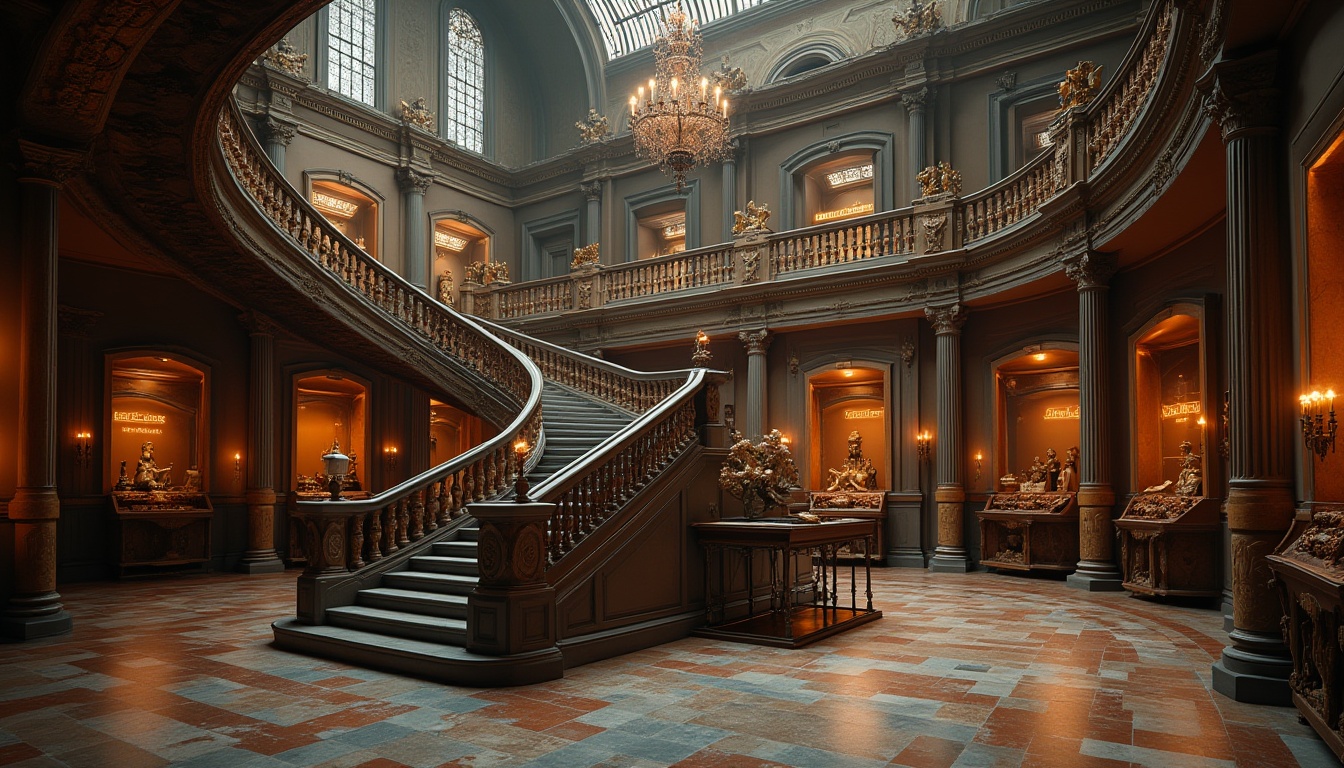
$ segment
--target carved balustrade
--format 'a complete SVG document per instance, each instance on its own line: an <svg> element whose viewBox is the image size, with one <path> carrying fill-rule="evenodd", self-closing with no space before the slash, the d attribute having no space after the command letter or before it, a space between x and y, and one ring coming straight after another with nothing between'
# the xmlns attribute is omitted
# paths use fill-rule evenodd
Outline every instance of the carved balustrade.
<svg viewBox="0 0 1344 768"><path fill-rule="evenodd" d="M1087 151L1089 174L1096 171L1130 132L1147 104L1161 73L1173 63L1167 60L1172 47L1172 39L1174 2L1166 0L1149 15L1140 39L1146 40L1142 48L1133 49L1118 71L1119 75L1109 83L1087 109Z"/></svg>
<svg viewBox="0 0 1344 768"><path fill-rule="evenodd" d="M774 275L853 262L880 256L901 255L914 255L916 246L913 216L909 208L840 222L820 225L773 235L769 239L769 254Z"/></svg>
<svg viewBox="0 0 1344 768"><path fill-rule="evenodd" d="M734 273L731 246L720 244L705 248L603 268L601 272L601 294L605 303L733 283Z"/></svg>
<svg viewBox="0 0 1344 768"><path fill-rule="evenodd" d="M1041 203L1053 196L1060 188L1063 180L1056 172L1055 154L1045 151L1006 179L982 191L963 199L956 212L963 231L963 243L970 243L993 235L1029 217L1037 212Z"/></svg>
<svg viewBox="0 0 1344 768"><path fill-rule="evenodd" d="M566 276L528 282L516 286L512 285L503 286L496 290L497 314L500 319L509 319L571 310L575 308L575 283Z"/></svg>

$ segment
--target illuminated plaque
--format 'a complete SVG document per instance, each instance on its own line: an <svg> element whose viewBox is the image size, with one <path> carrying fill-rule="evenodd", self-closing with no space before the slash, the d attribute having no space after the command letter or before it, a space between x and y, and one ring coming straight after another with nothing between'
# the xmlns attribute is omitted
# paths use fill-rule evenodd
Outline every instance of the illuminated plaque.
<svg viewBox="0 0 1344 768"><path fill-rule="evenodd" d="M854 216L870 213L874 211L874 204L870 202L868 203L857 203L838 210L817 212L814 216L814 222L818 223L840 219L848 218Z"/></svg>
<svg viewBox="0 0 1344 768"><path fill-rule="evenodd" d="M1053 146L1054 143L1050 136L1048 131L1042 131L1036 133L1034 136L1034 144L1037 149L1044 149Z"/></svg>
<svg viewBox="0 0 1344 768"><path fill-rule="evenodd" d="M1080 419L1080 406L1074 405L1073 406L1049 407L1045 409L1044 419L1049 420L1072 419Z"/></svg>
<svg viewBox="0 0 1344 768"><path fill-rule="evenodd" d="M359 211L359 204L314 190L311 199L314 206L323 213L343 218L351 218Z"/></svg>
<svg viewBox="0 0 1344 768"><path fill-rule="evenodd" d="M672 239L686 236L686 224L682 222L676 224L672 224L664 227L662 231L662 237L665 239Z"/></svg>
<svg viewBox="0 0 1344 768"><path fill-rule="evenodd" d="M880 408L874 409L864 409L848 410L844 411L844 419L862 419L883 418L884 409Z"/></svg>
<svg viewBox="0 0 1344 768"><path fill-rule="evenodd" d="M144 424L166 424L166 415L146 413L130 411L114 411L113 416L113 422L122 422Z"/></svg>
<svg viewBox="0 0 1344 768"><path fill-rule="evenodd" d="M441 230L436 229L434 235L435 246L441 248L453 251L462 251L470 242L466 239Z"/></svg>
<svg viewBox="0 0 1344 768"><path fill-rule="evenodd" d="M1201 413L1202 407L1200 401L1188 401L1169 404L1165 404L1161 406L1162 414L1162 418L1169 418L1192 415Z"/></svg>
<svg viewBox="0 0 1344 768"><path fill-rule="evenodd" d="M838 187L859 182L872 180L874 175L874 167L872 162L864 165L847 168L826 174L828 182L832 188Z"/></svg>

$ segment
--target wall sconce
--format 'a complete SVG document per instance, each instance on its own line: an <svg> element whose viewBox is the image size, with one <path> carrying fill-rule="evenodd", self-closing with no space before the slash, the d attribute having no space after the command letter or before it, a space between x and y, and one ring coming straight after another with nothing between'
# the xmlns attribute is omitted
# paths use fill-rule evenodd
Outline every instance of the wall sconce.
<svg viewBox="0 0 1344 768"><path fill-rule="evenodd" d="M708 348L709 336L702 331L697 331L693 353L691 359L693 367L700 368L707 368L712 358L712 354Z"/></svg>
<svg viewBox="0 0 1344 768"><path fill-rule="evenodd" d="M396 468L398 456L398 449L394 446L384 447L384 461L387 469L392 470Z"/></svg>
<svg viewBox="0 0 1344 768"><path fill-rule="evenodd" d="M235 482L240 479L241 465L241 454L236 451L234 458L234 478Z"/></svg>
<svg viewBox="0 0 1344 768"><path fill-rule="evenodd" d="M1327 453L1334 450L1337 427L1336 415L1333 403L1335 396L1334 390L1328 390L1323 394L1317 390L1299 397L1301 410L1301 427L1305 444L1308 451L1314 453L1323 461ZM1327 408L1329 415L1328 421L1324 419Z"/></svg>
<svg viewBox="0 0 1344 768"><path fill-rule="evenodd" d="M531 501L528 495L529 486L525 477L524 466L529 452L531 448L526 439L520 438L513 444L516 460L515 491L515 503L527 503Z"/></svg>
<svg viewBox="0 0 1344 768"><path fill-rule="evenodd" d="M983 454L981 452L977 452L974 458L976 470L975 478L977 482L981 479L982 473Z"/></svg>
<svg viewBox="0 0 1344 768"><path fill-rule="evenodd" d="M85 464L91 460L91 433L87 431L79 431L75 437L75 450L76 454L75 459L77 465Z"/></svg>
<svg viewBox="0 0 1344 768"><path fill-rule="evenodd" d="M917 445L917 455L920 462L926 462L930 460L932 448L932 435L926 430L916 435Z"/></svg>

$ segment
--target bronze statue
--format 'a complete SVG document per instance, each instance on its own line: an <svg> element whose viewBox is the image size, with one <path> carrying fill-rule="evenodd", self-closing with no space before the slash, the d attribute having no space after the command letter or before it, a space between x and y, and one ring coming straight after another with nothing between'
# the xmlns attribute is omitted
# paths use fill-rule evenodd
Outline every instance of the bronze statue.
<svg viewBox="0 0 1344 768"><path fill-rule="evenodd" d="M876 469L871 460L862 457L862 436L856 431L852 431L848 439L848 456L841 468L828 470L831 482L826 491L839 491L843 490L864 491L877 490Z"/></svg>
<svg viewBox="0 0 1344 768"><path fill-rule="evenodd" d="M1056 490L1064 492L1077 492L1079 485L1078 467L1079 453L1078 447L1070 447L1067 452L1063 466L1059 473Z"/></svg>
<svg viewBox="0 0 1344 768"><path fill-rule="evenodd" d="M1174 487L1174 493L1183 496L1200 496L1202 489L1202 479L1201 458L1197 455L1193 454L1192 445L1189 441L1183 441L1180 447L1182 458L1182 468L1179 474Z"/></svg>
<svg viewBox="0 0 1344 768"><path fill-rule="evenodd" d="M1047 491L1059 491L1058 480L1061 470L1061 465L1057 457L1056 451L1052 448L1047 448L1046 453L1045 468L1048 478Z"/></svg>
<svg viewBox="0 0 1344 768"><path fill-rule="evenodd" d="M452 292L454 285L453 277L451 270L445 269L438 279L438 300L445 305L449 306L453 306Z"/></svg>
<svg viewBox="0 0 1344 768"><path fill-rule="evenodd" d="M159 469L154 458L154 447L152 442L147 441L141 445L141 455L138 461L133 483L136 490L157 490L166 486L170 483L169 474L173 465Z"/></svg>

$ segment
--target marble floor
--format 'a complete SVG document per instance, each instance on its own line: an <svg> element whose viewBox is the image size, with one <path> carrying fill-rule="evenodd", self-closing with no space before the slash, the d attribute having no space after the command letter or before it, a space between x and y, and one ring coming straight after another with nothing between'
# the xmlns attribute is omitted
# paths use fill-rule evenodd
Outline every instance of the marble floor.
<svg viewBox="0 0 1344 768"><path fill-rule="evenodd" d="M266 576L219 575L132 583L73 585L61 590L77 627L71 636L0 647L0 766L356 766L751 767L982 766L1210 768L1339 765L1293 710L1239 704L1210 691L1210 667L1226 642L1218 611L1156 604L1118 594L1086 594L1054 581L986 574L951 575L892 569L875 572L875 600L883 619L798 651L689 639L571 670L563 680L529 687L486 690L455 688L272 650L269 622L293 612L295 572Z"/></svg>

